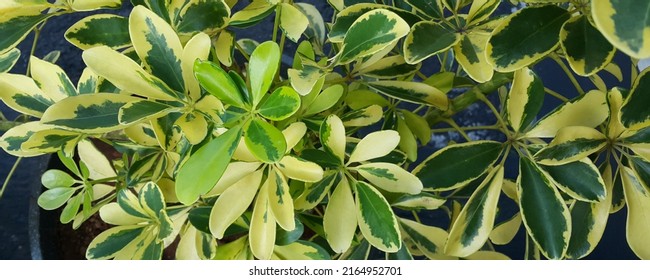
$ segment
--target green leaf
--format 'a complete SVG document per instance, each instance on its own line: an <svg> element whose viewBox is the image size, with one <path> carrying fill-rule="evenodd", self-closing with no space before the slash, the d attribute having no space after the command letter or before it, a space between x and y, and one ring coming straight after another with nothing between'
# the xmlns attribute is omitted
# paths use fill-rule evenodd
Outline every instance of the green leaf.
<svg viewBox="0 0 650 280"><path fill-rule="evenodd" d="M137 93L139 95L159 100L174 101L179 99L178 93L171 89L166 82L144 70L140 65L125 55L118 52L106 46L99 46L87 50L83 52L82 57L88 67L99 76L103 77L114 86L127 92Z"/></svg>
<svg viewBox="0 0 650 280"><path fill-rule="evenodd" d="M145 227L141 225L133 225L129 226L120 226L108 229L95 237L86 250L86 259L109 259L114 257L115 255L132 242L144 231Z"/></svg>
<svg viewBox="0 0 650 280"><path fill-rule="evenodd" d="M179 14L175 16L175 29L181 34L193 34L199 32L203 32L211 35L215 34L227 25L230 19L230 15L231 11L227 4L222 0L190 0L185 3Z"/></svg>
<svg viewBox="0 0 650 280"><path fill-rule="evenodd" d="M428 17L437 19L442 17L443 13L443 8L440 0L404 0L420 13Z"/></svg>
<svg viewBox="0 0 650 280"><path fill-rule="evenodd" d="M526 67L515 71L512 85L508 94L505 104L507 119L515 131L519 131L527 129L530 124L535 120L543 104L545 93L545 89L543 83L533 71Z"/></svg>
<svg viewBox="0 0 650 280"><path fill-rule="evenodd" d="M314 208L318 203L320 203L329 192L330 189L336 184L338 184L341 179L338 172L331 172L326 175L319 181L312 184L308 184L305 188L302 194L295 199L294 206L297 210L306 210Z"/></svg>
<svg viewBox="0 0 650 280"><path fill-rule="evenodd" d="M610 63L614 56L616 50L598 30L592 26L586 16L578 16L570 19L564 24L560 33L561 42L561 46L572 69L575 73L584 76L590 76L603 69Z"/></svg>
<svg viewBox="0 0 650 280"><path fill-rule="evenodd" d="M595 127L604 122L609 115L609 111L605 93L597 90L592 90L587 93L565 103L554 110L541 119L536 125L525 134L526 137L554 137L559 130L565 127L576 126Z"/></svg>
<svg viewBox="0 0 650 280"><path fill-rule="evenodd" d="M461 37L460 35L450 28L442 24L428 21L423 21L413 26L405 40L404 47L404 56L407 62L411 64L416 64L432 56L443 52L449 49L455 45L460 41Z"/></svg>
<svg viewBox="0 0 650 280"><path fill-rule="evenodd" d="M46 191L42 193L39 197L37 202L40 207L46 210L52 210L58 208L64 204L70 199L77 189L73 188L65 187L56 187L58 188L53 188Z"/></svg>
<svg viewBox="0 0 650 280"><path fill-rule="evenodd" d="M281 55L279 46L276 42L268 41L261 44L255 49L251 55L248 68L247 69L250 81L253 108L254 106L255 108L269 89L273 81L278 70Z"/></svg>
<svg viewBox="0 0 650 280"><path fill-rule="evenodd" d="M3 14L2 18L0 18L0 34L4 34L0 40L0 54L4 54L18 45L28 34L34 27L52 15L50 14L40 14L40 11L30 12L11 11Z"/></svg>
<svg viewBox="0 0 650 280"><path fill-rule="evenodd" d="M284 246L276 246L274 250L274 254L276 254L278 258L285 260L330 260L331 257L327 251L318 245L314 243L307 241L299 240L295 242Z"/></svg>
<svg viewBox="0 0 650 280"><path fill-rule="evenodd" d="M480 83L487 82L492 79L494 72L486 57L486 46L491 34L480 31L471 31L463 36L461 36L459 41L453 48L456 59L470 77L474 80Z"/></svg>
<svg viewBox="0 0 650 280"><path fill-rule="evenodd" d="M284 86L277 89L269 96L264 101L259 107L259 114L265 118L270 120L277 121L284 120L292 115L300 108L301 100L297 92L291 87Z"/></svg>
<svg viewBox="0 0 650 280"><path fill-rule="evenodd" d="M467 20L468 24L477 23L485 19L491 15L498 7L501 2L500 0L480 0L476 1L472 1L472 4L470 8Z"/></svg>
<svg viewBox="0 0 650 280"><path fill-rule="evenodd" d="M244 138L246 145L252 154L261 161L268 163L273 163L278 161L285 155L287 143L282 132L272 125L263 120L255 118L249 122L245 128L245 138Z"/></svg>
<svg viewBox="0 0 650 280"><path fill-rule="evenodd" d="M206 233L210 234L209 224L210 220L210 214L212 207L206 206L196 207L191 209L188 214L188 219L190 223L195 229L200 231Z"/></svg>
<svg viewBox="0 0 650 280"><path fill-rule="evenodd" d="M336 20L332 26L328 35L331 42L338 43L343 42L347 32L348 32L353 24L361 17L368 12L379 9L385 9L397 14L409 24L414 24L422 20L421 18L408 11L397 8L391 6L372 3L361 3L347 7L336 14Z"/></svg>
<svg viewBox="0 0 650 280"><path fill-rule="evenodd" d="M329 87L323 90L306 108L307 108L303 114L303 115L307 116L316 114L322 112L331 108L338 103L339 99L343 96L344 90L343 85L337 84Z"/></svg>
<svg viewBox="0 0 650 280"><path fill-rule="evenodd" d="M297 241L302 242L298 239L303 235L304 231L304 225L300 221L296 215L294 218L295 228L290 231L286 231L280 228L278 228L276 235L276 239L275 244L279 246L283 246L291 244ZM277 252L277 246L276 248L276 254Z"/></svg>
<svg viewBox="0 0 650 280"><path fill-rule="evenodd" d="M630 0L626 1L616 0L604 0L602 1L592 1L591 6L591 10L594 21L600 31L612 44L625 53L635 58L641 59L650 56L650 35L646 32L650 25L646 19L650 16L650 3L642 0Z"/></svg>
<svg viewBox="0 0 650 280"><path fill-rule="evenodd" d="M517 184L520 208L524 224L529 234L544 255L550 259L561 259L567 250L571 234L570 213L565 203L560 194L550 182L546 178L542 170L533 162L529 158L522 157L520 160L520 173Z"/></svg>
<svg viewBox="0 0 650 280"><path fill-rule="evenodd" d="M449 105L449 101L446 95L438 89L423 83L403 81L377 81L375 82L369 82L368 85L372 88L382 93L394 98L414 103L430 105L434 106L442 110L446 110Z"/></svg>
<svg viewBox="0 0 650 280"><path fill-rule="evenodd" d="M61 214L59 219L60 223L65 224L67 224L73 220L79 211L80 208L84 197L84 193L80 193L68 200L66 206L62 209Z"/></svg>
<svg viewBox="0 0 650 280"><path fill-rule="evenodd" d="M125 105L139 99L131 96L105 93L98 93L96 94L86 94L77 96L73 96L60 101L49 107L45 112L41 120L43 123L61 126L71 130L87 133L103 133L118 130L127 126L122 124L118 120L119 109Z"/></svg>
<svg viewBox="0 0 650 280"><path fill-rule="evenodd" d="M548 173L551 179L561 190L577 200L593 203L599 202L606 198L607 193L605 183L596 166L587 157L585 159L557 166L542 166L542 169Z"/></svg>
<svg viewBox="0 0 650 280"><path fill-rule="evenodd" d="M390 105L390 102L385 98L379 94L369 90L356 90L348 92L345 98L345 101L350 108L354 110L365 108L372 105L378 105L384 107Z"/></svg>
<svg viewBox="0 0 650 280"><path fill-rule="evenodd" d="M568 11L560 7L553 5L546 5L542 6L537 6L527 7L511 15L498 27L493 32L487 46L487 55L489 63L493 65L497 71L504 72L510 72L532 64L554 50L559 44L560 31L563 25L570 17Z"/></svg>
<svg viewBox="0 0 650 280"><path fill-rule="evenodd" d="M357 218L361 232L370 244L385 252L397 252L401 246L401 235L398 226L396 217L388 203L381 193L372 186L364 182L356 182L356 189Z"/></svg>
<svg viewBox="0 0 650 280"><path fill-rule="evenodd" d="M175 108L169 105L162 103L146 100L139 100L134 102L131 102L120 108L119 111L118 118L121 124L133 124L142 121L159 117L166 114L175 109Z"/></svg>
<svg viewBox="0 0 650 280"><path fill-rule="evenodd" d="M424 192L422 192L416 195L406 195L402 196L395 201L391 203L392 206L410 210L420 210L422 209L433 210L437 209L445 203L446 199Z"/></svg>
<svg viewBox="0 0 650 280"><path fill-rule="evenodd" d="M241 134L241 128L232 128L223 134L210 141L193 154L179 169L176 182L176 194L180 202L186 205L190 205L198 199L200 195L204 194L214 187L223 174L239 141ZM203 172L210 169L209 173Z"/></svg>
<svg viewBox="0 0 650 280"><path fill-rule="evenodd" d="M325 233L325 237L332 250L337 253L342 253L348 250L356 233L358 214L352 214L357 210L348 179L343 177L339 182L331 196L324 214L322 223Z"/></svg>
<svg viewBox="0 0 650 280"><path fill-rule="evenodd" d="M210 61L196 61L194 65L194 72L197 79L202 87L225 103L227 104L236 106L242 108L246 108L242 95L242 94L236 84L228 74L218 65Z"/></svg>
<svg viewBox="0 0 650 280"><path fill-rule="evenodd" d="M89 16L80 20L67 29L64 36L68 42L83 50L102 45L110 47L114 49L121 49L131 45L131 39L129 35L129 22L127 18L121 16L109 14L98 14Z"/></svg>
<svg viewBox="0 0 650 280"><path fill-rule="evenodd" d="M133 45L137 53L152 74L165 82L172 89L178 92L185 92L185 86L181 69L182 46L180 40L170 25L164 20L148 9L142 6L136 6L133 10L129 18L129 31Z"/></svg>
<svg viewBox="0 0 650 280"><path fill-rule="evenodd" d="M10 50L5 53L0 53L0 73L4 73L7 72L12 69L20 57L21 53L20 49L15 48L11 50Z"/></svg>
<svg viewBox="0 0 650 280"><path fill-rule="evenodd" d="M415 168L413 172L422 182L425 188L429 188L435 190L449 190L458 188L466 185L486 172L495 163L499 156L503 147L501 143L490 141L476 141L468 143L451 145L436 152Z"/></svg>
<svg viewBox="0 0 650 280"><path fill-rule="evenodd" d="M377 53L407 35L410 26L403 19L393 12L383 9L376 9L364 14L353 23L347 32L343 41L343 45L339 54L337 64L346 64L358 59Z"/></svg>
<svg viewBox="0 0 650 280"><path fill-rule="evenodd" d="M572 227L572 231L568 249L566 254L568 258L575 259L583 258L593 251L603 235L608 218L612 200L612 192L613 182L611 165L607 165L602 175L606 189L607 194L606 198L597 203L593 203L577 201L570 207ZM578 173L574 178L580 178Z"/></svg>
<svg viewBox="0 0 650 280"><path fill-rule="evenodd" d="M423 117L412 112L407 110L402 110L399 112L403 115L404 120L411 132L417 137L421 144L426 145L431 139L432 134L428 124Z"/></svg>
<svg viewBox="0 0 650 280"><path fill-rule="evenodd" d="M635 81L631 91L625 100L621 109L620 114L621 120L624 126L631 130L635 130L647 127L650 123L650 112L644 104L648 104L650 102L650 98L646 93L650 88L650 69L645 69L638 77Z"/></svg>
<svg viewBox="0 0 650 280"><path fill-rule="evenodd" d="M607 140L605 135L594 129L587 127L571 126L560 129L556 136L550 144L535 154L535 159L540 163L546 165L560 165L582 159L599 150L607 145Z"/></svg>
<svg viewBox="0 0 650 280"><path fill-rule="evenodd" d="M75 184L76 180L67 173L63 171L55 169L50 169L45 172L41 177L41 182L47 189L64 188L68 188Z"/></svg>
<svg viewBox="0 0 650 280"><path fill-rule="evenodd" d="M447 243L445 247L445 253L449 255L461 257L466 257L474 253L480 249L488 239L489 235L493 228L495 219L497 212L497 205L503 181L504 172L504 168L501 166L494 169L474 192L456 219L451 227Z"/></svg>
<svg viewBox="0 0 650 280"><path fill-rule="evenodd" d="M635 254L642 259L650 259L650 246L648 246L647 232L650 230L650 215L648 215L650 208L650 190L643 186L638 178L630 168L623 166L621 169L621 174L626 203L628 207L628 213L626 225L626 238L630 247Z"/></svg>
<svg viewBox="0 0 650 280"><path fill-rule="evenodd" d="M415 245L417 249L421 251L424 255L430 259L439 259L443 256L445 243L447 241L448 235L446 231L440 228L426 225L413 221L401 218L400 219L400 226L403 236L410 238Z"/></svg>

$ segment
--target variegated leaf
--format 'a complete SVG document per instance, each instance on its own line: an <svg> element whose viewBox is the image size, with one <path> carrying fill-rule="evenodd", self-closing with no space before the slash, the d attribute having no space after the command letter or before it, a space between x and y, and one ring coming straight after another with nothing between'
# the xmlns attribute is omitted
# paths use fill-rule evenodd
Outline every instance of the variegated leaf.
<svg viewBox="0 0 650 280"><path fill-rule="evenodd" d="M436 88L423 83L400 81L378 81L367 83L370 87L382 93L394 98L410 102L421 104L431 105L443 110L447 109L449 105L449 101L447 97L443 92Z"/></svg>
<svg viewBox="0 0 650 280"><path fill-rule="evenodd" d="M251 220L249 239L250 248L254 256L259 259L266 260L270 259L273 252L276 234L276 220L273 212L271 209L269 199L269 182L267 181L262 187L256 199Z"/></svg>
<svg viewBox="0 0 650 280"><path fill-rule="evenodd" d="M440 23L426 21L422 21L412 27L408 35L405 40L404 47L404 56L407 62L411 64L415 64L420 62L431 56L441 53L449 49L458 43L462 36L447 26Z"/></svg>
<svg viewBox="0 0 650 280"><path fill-rule="evenodd" d="M129 36L129 23L127 18L121 16L109 14L99 14L89 16L80 20L67 29L65 36L66 40L80 49L84 50L99 46L107 46L116 49L120 49L131 46L131 40Z"/></svg>
<svg viewBox="0 0 650 280"><path fill-rule="evenodd" d="M210 212L209 227L213 236L218 239L222 239L228 227L240 217L250 206L260 186L263 173L261 170L252 172L247 175L225 189L216 201Z"/></svg>
<svg viewBox="0 0 650 280"><path fill-rule="evenodd" d="M557 134L550 144L535 154L535 159L540 163L546 165L560 165L579 160L584 158L591 154L596 152L606 146L607 143L606 136L597 130L588 127L578 126L569 126L559 130Z"/></svg>
<svg viewBox="0 0 650 280"><path fill-rule="evenodd" d="M515 71L512 85L508 94L506 101L506 111L507 119L512 127L517 131L525 130L534 121L542 107L545 93L544 86L539 78L533 71L526 67Z"/></svg>
<svg viewBox="0 0 650 280"><path fill-rule="evenodd" d="M407 171L396 165L388 163L367 163L354 168L359 174L375 186L387 191L395 193L419 194L422 189L422 184L419 179Z"/></svg>
<svg viewBox="0 0 650 280"><path fill-rule="evenodd" d="M356 183L356 196L355 198L357 209L356 213L359 227L364 236L370 244L385 252L397 252L402 245L401 236L395 215L390 206L382 194L372 186L364 182L360 181Z"/></svg>
<svg viewBox="0 0 650 280"><path fill-rule="evenodd" d="M613 59L616 50L601 33L601 32L592 25L586 16L577 16L565 22L560 32L561 46L572 70L576 73L583 76L590 76L606 67Z"/></svg>
<svg viewBox="0 0 650 280"><path fill-rule="evenodd" d="M633 57L641 59L650 56L650 36L647 31L650 26L647 21L639 19L644 19L650 16L650 3L642 0L631 0L627 1L613 0L603 0L601 1L592 1L591 6L591 10L594 22L600 31L612 44L625 53Z"/></svg>

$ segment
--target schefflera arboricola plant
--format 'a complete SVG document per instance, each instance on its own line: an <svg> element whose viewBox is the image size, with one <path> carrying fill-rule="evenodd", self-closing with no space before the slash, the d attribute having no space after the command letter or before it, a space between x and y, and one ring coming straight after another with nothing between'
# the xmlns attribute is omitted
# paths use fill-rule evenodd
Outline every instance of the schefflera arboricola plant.
<svg viewBox="0 0 650 280"><path fill-rule="evenodd" d="M60 221L77 228L96 213L112 227L95 238L85 253L88 259L159 259L169 247L177 259L364 259L377 256L388 259L507 259L492 246L509 244L523 227L526 259L580 259L592 252L602 237L609 215L627 206L626 239L635 255L650 259L650 247L644 233L650 232L650 145L648 97L650 74L637 71L637 60L650 55L648 24L635 19L650 16L647 1L531 1L508 16L495 11L513 1L483 0L326 1L336 11L330 23L312 3L283 0L165 0L131 0L134 7L127 17L106 13L89 15L71 26L65 33L66 40L84 51L81 57L87 66L76 85L57 64L59 52L30 57L26 75L7 73L22 56L16 46L34 29L36 41L47 19L71 13L119 7L120 0L7 1L0 4L0 94L4 103L26 117L12 123L1 114L0 124L13 125L0 137L0 148L20 158L56 152L67 170L47 170L41 178L46 189L37 201L46 210L61 208ZM537 74L536 64L544 59L557 64L576 90L554 89ZM490 125L463 125L455 116L476 102L486 106L497 121ZM274 15L270 41L260 42L239 36L236 29L254 28ZM422 153L435 132L460 136L432 154ZM613 59L617 49L632 59L628 78ZM488 140L468 131L493 131L500 136ZM297 44L296 53L287 53L287 39ZM559 104L545 111L543 104ZM579 83L580 76L592 83Z"/></svg>

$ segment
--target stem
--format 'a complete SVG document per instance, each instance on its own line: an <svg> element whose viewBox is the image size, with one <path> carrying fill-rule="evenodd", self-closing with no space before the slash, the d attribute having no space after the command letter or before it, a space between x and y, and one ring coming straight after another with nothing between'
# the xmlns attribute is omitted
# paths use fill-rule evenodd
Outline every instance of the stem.
<svg viewBox="0 0 650 280"><path fill-rule="evenodd" d="M506 124L501 115L494 105L489 101L485 95L481 94L480 96L479 94L479 99L481 99L490 109L493 113L497 119L499 124L502 128L504 132L504 133L508 131Z"/></svg>
<svg viewBox="0 0 650 280"><path fill-rule="evenodd" d="M465 109L472 104L479 100L479 95L486 95L495 92L500 87L512 81L512 73L495 73L493 79L485 83L477 85L455 98L451 100L448 109L444 111L438 110L434 110L426 114L425 118L430 126L442 121Z"/></svg>
<svg viewBox="0 0 650 280"><path fill-rule="evenodd" d="M453 119L449 119L445 121L451 126L459 133L469 142L472 141L470 137L463 131Z"/></svg>
<svg viewBox="0 0 650 280"><path fill-rule="evenodd" d="M47 20L44 20L41 24L33 29L34 33L34 36L31 49L30 52L30 62L31 62L31 57L34 56L40 36L41 28L46 24ZM31 67L31 63L29 63L28 63L26 71L26 76L32 76L30 75Z"/></svg>
<svg viewBox="0 0 650 280"><path fill-rule="evenodd" d="M250 61L250 57L241 46L237 43L235 43L235 47L237 48L247 61Z"/></svg>
<svg viewBox="0 0 650 280"><path fill-rule="evenodd" d="M8 185L18 166L23 158L24 157L18 157L8 174L1 188L0 189L0 199L2 198L5 190Z"/></svg>
<svg viewBox="0 0 650 280"><path fill-rule="evenodd" d="M22 124L22 122L10 121L0 121L0 132L4 132L12 128L21 124Z"/></svg>
<svg viewBox="0 0 650 280"><path fill-rule="evenodd" d="M561 94L546 87L545 88L545 92L550 95L564 102L570 101L569 100L569 99L561 95Z"/></svg>
<svg viewBox="0 0 650 280"><path fill-rule="evenodd" d="M483 130L500 130L502 129L498 126L494 125L491 125L487 126L483 126L463 127L459 127L459 129L464 131ZM443 133L455 131L457 130L454 128L440 128L438 129L431 129L432 134L433 133Z"/></svg>
<svg viewBox="0 0 650 280"><path fill-rule="evenodd" d="M552 54L548 56L553 59L562 69L570 80L580 95L584 95L585 93L573 74L573 73L556 54Z"/></svg>
<svg viewBox="0 0 650 280"><path fill-rule="evenodd" d="M89 181L89 183L94 185L95 184L109 182L117 180L120 177L114 176L116 177L111 177L102 179L94 180Z"/></svg>
<svg viewBox="0 0 650 280"><path fill-rule="evenodd" d="M272 41L277 41L277 35L280 22L280 5L277 5L276 7L274 25L272 37Z"/></svg>

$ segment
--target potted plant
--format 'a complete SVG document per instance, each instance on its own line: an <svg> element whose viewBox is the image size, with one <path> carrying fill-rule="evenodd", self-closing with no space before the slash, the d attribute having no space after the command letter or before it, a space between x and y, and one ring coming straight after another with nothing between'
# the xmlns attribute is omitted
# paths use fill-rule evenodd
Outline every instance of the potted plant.
<svg viewBox="0 0 650 280"><path fill-rule="evenodd" d="M55 152L67 170L50 169L41 176L45 190L37 201L45 209L62 208L60 221L77 228L96 213L112 227L95 237L85 253L88 259L160 259L164 249L174 244L177 259L368 259L372 248L388 259L507 259L492 246L510 243L521 227L526 231L526 259L578 259L587 256L599 242L610 214L627 207L626 240L638 258L650 258L650 245L644 235L650 230L650 139L646 92L650 86L650 75L636 70L639 59L650 56L646 23L633 19L648 16L647 1L541 1L458 0L328 1L335 13L328 19L310 3L288 0L131 0L134 7L127 17L104 13L87 16L66 31L65 39L82 50L86 68L76 85L51 58L30 57L28 75L0 73L0 94L5 104L30 118L20 125L4 120L1 127L12 126L0 137L0 147L19 158ZM38 32L49 18L78 12L120 7L122 0L12 1L0 3L0 71L7 72L21 55L14 47L32 31ZM549 88L553 81L542 81L534 66L551 61L562 67L578 95ZM458 123L458 115L475 103L491 110L497 123L484 126ZM266 43L238 37L234 29L254 29L267 17L274 17L273 32ZM426 148L433 134L454 132L463 137L432 153ZM631 70L625 74L613 58L618 51ZM499 136L491 141L469 131L493 131ZM291 66L281 67L281 57L294 57ZM507 16L494 12L499 8L519 10ZM542 105L550 100L554 110L542 111ZM101 145L118 151L109 157Z"/></svg>

